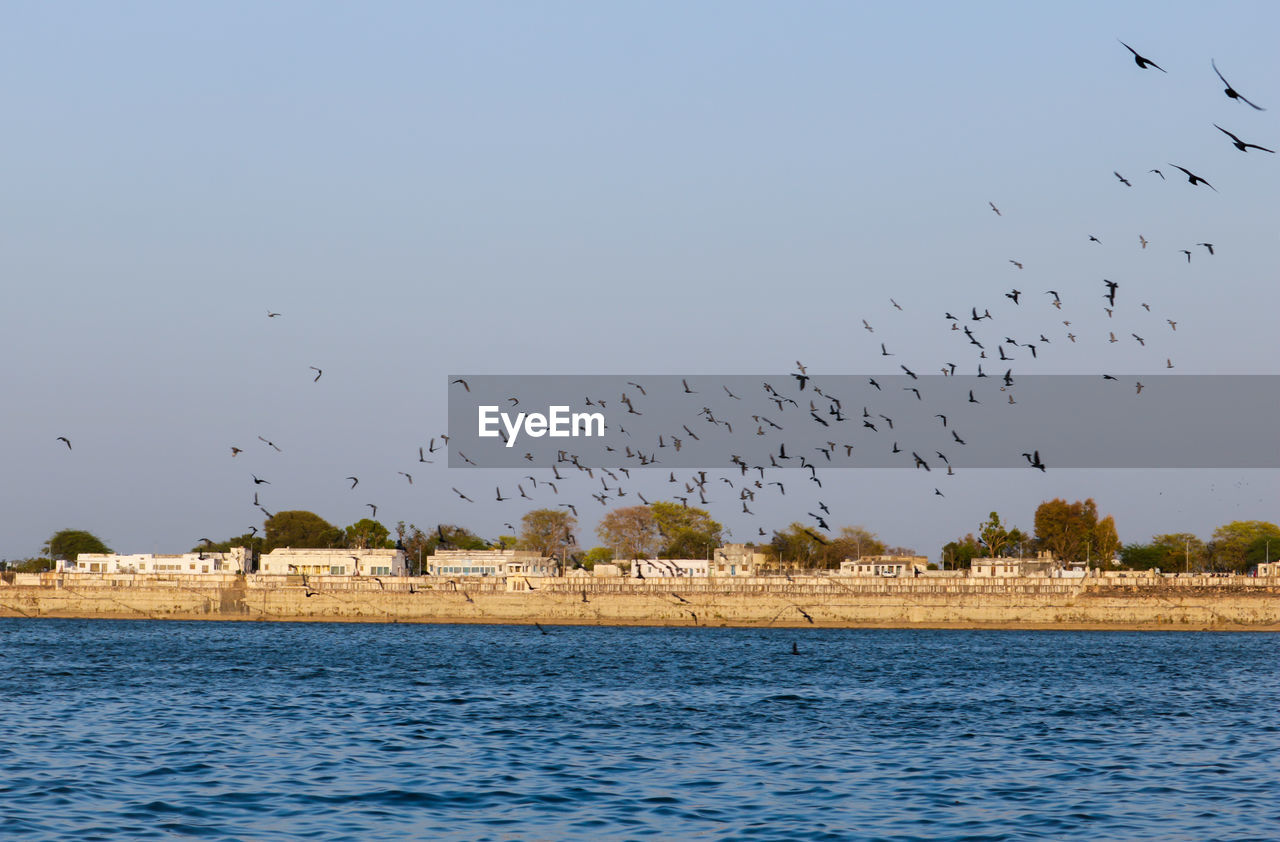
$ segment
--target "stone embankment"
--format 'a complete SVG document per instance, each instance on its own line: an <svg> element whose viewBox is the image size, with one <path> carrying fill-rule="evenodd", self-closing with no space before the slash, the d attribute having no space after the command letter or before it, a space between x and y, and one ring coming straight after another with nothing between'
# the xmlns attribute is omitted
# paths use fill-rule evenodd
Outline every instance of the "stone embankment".
<svg viewBox="0 0 1280 842"><path fill-rule="evenodd" d="M936 578L890 579L830 576L634 580L618 578L383 578L207 575L191 576L67 574L6 574L0 582L0 617L293 621L336 621L770 627L993 628L1020 629L1142 629L1280 630L1280 578L1112 576L1081 579L1023 578Z"/></svg>

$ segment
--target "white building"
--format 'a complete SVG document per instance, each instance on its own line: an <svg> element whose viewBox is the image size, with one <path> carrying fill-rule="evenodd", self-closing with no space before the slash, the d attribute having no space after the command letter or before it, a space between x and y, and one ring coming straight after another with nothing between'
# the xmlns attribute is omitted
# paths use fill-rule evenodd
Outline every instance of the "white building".
<svg viewBox="0 0 1280 842"><path fill-rule="evenodd" d="M705 559L638 559L631 562L631 577L636 579L657 578L707 578L710 574L711 561Z"/></svg>
<svg viewBox="0 0 1280 842"><path fill-rule="evenodd" d="M310 549L276 548L260 557L259 573L270 575L302 574L316 576L406 576L407 572L405 553L401 550L383 549Z"/></svg>
<svg viewBox="0 0 1280 842"><path fill-rule="evenodd" d="M990 577L1062 577L1069 572L1069 577L1083 577L1083 568L1079 568L1079 572L1064 570L1063 566L1047 554L1035 558L993 557L973 558L970 564L970 576L975 578Z"/></svg>
<svg viewBox="0 0 1280 842"><path fill-rule="evenodd" d="M928 567L928 556L902 556L878 555L876 556L865 556L858 559L846 559L841 562L840 575L850 576L913 577L925 572Z"/></svg>
<svg viewBox="0 0 1280 842"><path fill-rule="evenodd" d="M492 549L488 550L438 550L428 559L427 576L528 576L541 577L559 575L559 566L555 559L542 556L537 551Z"/></svg>
<svg viewBox="0 0 1280 842"><path fill-rule="evenodd" d="M228 553L197 552L181 554L148 554L80 553L75 561L57 560L56 567L57 572L85 572L111 574L167 574L171 575L234 574L248 572L248 551L242 547L232 547Z"/></svg>

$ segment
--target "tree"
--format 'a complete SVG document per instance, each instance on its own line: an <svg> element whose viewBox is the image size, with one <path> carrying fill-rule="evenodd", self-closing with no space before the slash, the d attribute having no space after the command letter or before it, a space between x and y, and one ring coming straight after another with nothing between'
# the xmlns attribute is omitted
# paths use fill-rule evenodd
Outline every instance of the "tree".
<svg viewBox="0 0 1280 842"><path fill-rule="evenodd" d="M266 534L264 548L267 552L280 547L303 548L328 548L345 546L345 533L312 512L297 510L277 513L265 521Z"/></svg>
<svg viewBox="0 0 1280 842"><path fill-rule="evenodd" d="M1192 533L1175 533L1153 536L1152 545L1158 547L1163 554L1160 569L1170 571L1189 571L1203 568L1207 560L1207 545Z"/></svg>
<svg viewBox="0 0 1280 842"><path fill-rule="evenodd" d="M658 543L657 523L649 506L619 507L611 511L602 518L596 530L598 536L603 543L616 549L617 557L630 559L651 558Z"/></svg>
<svg viewBox="0 0 1280 842"><path fill-rule="evenodd" d="M377 521L369 518L364 518L345 528L344 533L345 545L350 549L387 549L394 548L394 543L389 540L390 531L384 525Z"/></svg>
<svg viewBox="0 0 1280 842"><path fill-rule="evenodd" d="M1050 551L1056 559L1066 562L1081 562L1100 550L1098 543L1101 539L1107 546L1101 549L1110 549L1111 554L1104 557L1109 561L1119 546L1118 538L1113 540L1115 530L1113 521L1109 521L1109 531L1105 526L1102 533L1098 532L1099 523L1096 503L1090 498L1082 502L1068 503L1061 499L1043 502L1037 509L1035 515L1035 536L1040 546Z"/></svg>
<svg viewBox="0 0 1280 842"><path fill-rule="evenodd" d="M60 558L73 562L81 553L112 553L111 549L104 544L100 539L88 531L65 529L55 533L46 543L41 552L52 561Z"/></svg>
<svg viewBox="0 0 1280 842"><path fill-rule="evenodd" d="M1010 538L1008 530L1003 527L997 512L991 511L988 520L979 526L978 537L990 557L1002 557L1010 547Z"/></svg>
<svg viewBox="0 0 1280 842"><path fill-rule="evenodd" d="M416 525L410 524L406 527L404 521L399 521L396 526L397 544L406 552L406 558L412 569L420 575L424 562L424 556L428 554L429 538Z"/></svg>
<svg viewBox="0 0 1280 842"><path fill-rule="evenodd" d="M454 525L438 524L435 531L428 540L428 549L433 553L438 549L484 550L490 548L490 543L464 527Z"/></svg>
<svg viewBox="0 0 1280 842"><path fill-rule="evenodd" d="M775 531L770 545L771 553L783 564L804 568L837 568L843 560L883 554L886 546L873 534L862 527L842 526L839 535L829 538L799 522L793 522L785 530Z"/></svg>
<svg viewBox="0 0 1280 842"><path fill-rule="evenodd" d="M522 549L535 551L544 557L553 558L558 557L577 541L573 533L577 526L577 519L567 511L559 509L542 508L529 511L522 518L519 545Z"/></svg>
<svg viewBox="0 0 1280 842"><path fill-rule="evenodd" d="M1130 543L1124 545L1120 552L1121 563L1124 568L1134 570L1150 570L1154 569L1169 570L1166 566L1167 555L1166 548L1153 544L1138 544Z"/></svg>
<svg viewBox="0 0 1280 842"><path fill-rule="evenodd" d="M657 550L658 558L706 558L712 549L722 544L722 525L711 518L707 511L666 501L659 501L649 504L659 535L666 543Z"/></svg>
<svg viewBox="0 0 1280 842"><path fill-rule="evenodd" d="M1213 535L1213 550L1214 566L1220 569L1244 572L1251 565L1263 560L1266 550L1266 545L1269 540L1273 549L1280 549L1280 527L1265 521L1234 521L1216 528Z"/></svg>
<svg viewBox="0 0 1280 842"><path fill-rule="evenodd" d="M202 543L192 548L190 552L221 553L227 553L234 547L243 547L255 553L261 553L264 542L263 538L250 533L246 533L240 536L209 544Z"/></svg>
<svg viewBox="0 0 1280 842"><path fill-rule="evenodd" d="M581 566L588 570L592 570L596 564L609 563L613 560L613 552L610 548L604 547L595 547L581 556L580 560Z"/></svg>
<svg viewBox="0 0 1280 842"><path fill-rule="evenodd" d="M1094 528L1092 538L1092 549L1100 559L1109 562L1115 559L1121 548L1121 544L1115 526L1114 519L1111 515L1107 515L1098 522Z"/></svg>
<svg viewBox="0 0 1280 842"><path fill-rule="evenodd" d="M969 533L965 537L950 542L943 546L941 551L944 566L953 569L968 569L973 558L982 557L984 553L982 546L973 534Z"/></svg>

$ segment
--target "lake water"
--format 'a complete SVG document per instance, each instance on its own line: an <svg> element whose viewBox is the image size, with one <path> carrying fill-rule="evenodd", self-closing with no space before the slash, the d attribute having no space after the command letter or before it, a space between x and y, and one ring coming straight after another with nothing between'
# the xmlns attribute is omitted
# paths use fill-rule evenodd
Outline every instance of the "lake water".
<svg viewBox="0 0 1280 842"><path fill-rule="evenodd" d="M805 839L1263 839L1280 837L1280 637L1271 634L687 629L467 626L38 620L0 620L0 827L5 838L148 839Z"/></svg>

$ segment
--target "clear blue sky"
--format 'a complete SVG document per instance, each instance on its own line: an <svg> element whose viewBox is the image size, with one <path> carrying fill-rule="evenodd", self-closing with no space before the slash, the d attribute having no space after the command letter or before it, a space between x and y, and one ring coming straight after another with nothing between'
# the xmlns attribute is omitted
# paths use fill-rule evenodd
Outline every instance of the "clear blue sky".
<svg viewBox="0 0 1280 842"><path fill-rule="evenodd" d="M892 342L930 371L957 353L942 312L988 307L1013 328L1054 340L1032 370L1040 373L1118 370L1155 376L1172 357L1179 373L1276 373L1278 156L1236 152L1214 122L1257 144L1280 149L1280 8L1273 3L871 4L843 3L466 3L26 3L7 4L0 34L4 155L0 157L0 397L0 557L29 557L59 527L89 528L117 550L175 552L261 524L250 473L272 481L256 490L271 510L307 508L343 526L378 506L382 522L459 523L492 537L525 511L486 490L509 477L418 464L416 449L444 431L447 373L785 373L800 358L815 372L889 371L877 343ZM835 518L930 554L995 510L1026 529L1041 499L1095 497L1129 541L1172 530L1207 534L1227 519L1280 519L1278 472L978 471L950 479L945 500L915 471L832 472L823 495ZM763 500L749 522L731 498L710 506L740 540L804 517L812 500ZM1119 279L1127 308L1109 323L1099 304L1102 277ZM1269 109L1259 112L1224 97L1210 58L1242 93ZM1105 339L1122 321L1126 330L1158 336L1146 349ZM1204 175L1220 192L1189 186L1170 162ZM1119 37L1169 71L1138 69ZM586 542L599 510L580 489ZM1029 294L1017 311L1001 295L1015 285ZM1047 288L1063 290L1064 312L1048 307ZM456 499L450 486L474 490L475 506Z"/></svg>

